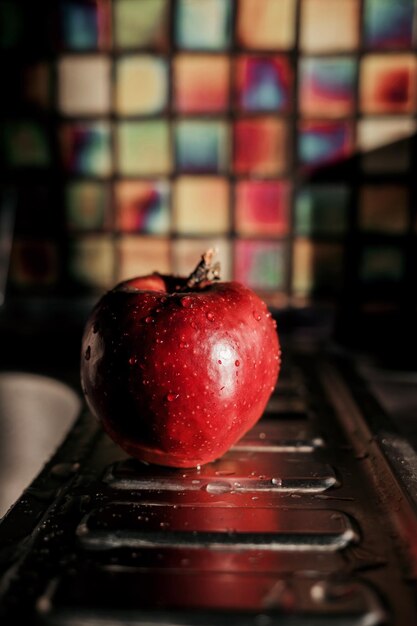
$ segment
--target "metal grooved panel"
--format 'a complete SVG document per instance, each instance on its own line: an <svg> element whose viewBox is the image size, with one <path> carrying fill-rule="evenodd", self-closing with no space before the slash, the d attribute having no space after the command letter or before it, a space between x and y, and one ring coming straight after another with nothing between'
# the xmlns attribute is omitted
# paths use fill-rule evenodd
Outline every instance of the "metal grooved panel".
<svg viewBox="0 0 417 626"><path fill-rule="evenodd" d="M351 395L345 379L329 361L319 365L316 358L298 355L286 369L263 419L223 458L200 468L181 470L148 466L128 458L97 427L88 413L84 414L59 451L0 524L1 559L0 606L7 625L24 621L49 626L183 625L320 626L380 625L411 626L417 623L414 556L408 547L417 527L415 515ZM351 400L341 401L345 392Z"/></svg>

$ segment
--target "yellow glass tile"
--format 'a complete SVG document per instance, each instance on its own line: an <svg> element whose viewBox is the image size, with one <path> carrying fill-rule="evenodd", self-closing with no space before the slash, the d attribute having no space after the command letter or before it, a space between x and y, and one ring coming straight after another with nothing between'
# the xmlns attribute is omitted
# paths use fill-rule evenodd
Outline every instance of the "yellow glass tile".
<svg viewBox="0 0 417 626"><path fill-rule="evenodd" d="M231 248L231 243L226 238L218 237L211 237L209 238L178 238L173 241L173 269L175 273L181 276L188 276L195 267L201 258L201 255L208 249L213 248L217 251L214 261L220 263L220 272L221 280L227 281L232 279Z"/></svg>
<svg viewBox="0 0 417 626"><path fill-rule="evenodd" d="M314 52L353 50L359 45L359 0L301 0L301 15L300 38L301 47L303 51Z"/></svg>
<svg viewBox="0 0 417 626"><path fill-rule="evenodd" d="M72 278L82 285L104 289L112 288L114 281L114 244L111 235L92 235L80 237L70 243L69 264L69 273Z"/></svg>
<svg viewBox="0 0 417 626"><path fill-rule="evenodd" d="M129 235L121 237L118 241L117 246L118 261L117 272L118 281L126 280L137 276L150 274L156 271L163 273L171 273L170 254L170 243L168 238L159 238Z"/></svg>
<svg viewBox="0 0 417 626"><path fill-rule="evenodd" d="M116 111L122 115L140 115L156 113L162 111L166 106L168 91L167 69L165 60L147 55L134 55L136 56L122 57L116 64Z"/></svg>
<svg viewBox="0 0 417 626"><path fill-rule="evenodd" d="M103 56L96 55L64 56L58 63L58 79L59 83L58 98L60 111L65 115L95 115L110 112L110 78L111 64L109 60Z"/></svg>
<svg viewBox="0 0 417 626"><path fill-rule="evenodd" d="M127 122L120 122L116 131L117 144L118 171L123 175L150 175L169 174L171 170L171 155L168 123L163 120L153 120L151 121Z"/></svg>
<svg viewBox="0 0 417 626"><path fill-rule="evenodd" d="M174 221L176 231L183 234L197 234L226 233L230 227L229 210L229 184L226 179L215 177L197 177L185 176L177 179L174 189Z"/></svg>
<svg viewBox="0 0 417 626"><path fill-rule="evenodd" d="M237 36L241 45L249 49L289 49L294 45L295 35L295 14L296 4L295 0L240 0L237 17Z"/></svg>

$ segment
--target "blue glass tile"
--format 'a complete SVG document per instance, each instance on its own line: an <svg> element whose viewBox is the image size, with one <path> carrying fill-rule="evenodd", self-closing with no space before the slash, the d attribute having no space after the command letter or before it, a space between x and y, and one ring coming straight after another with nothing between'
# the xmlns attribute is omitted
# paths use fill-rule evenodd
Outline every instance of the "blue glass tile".
<svg viewBox="0 0 417 626"><path fill-rule="evenodd" d="M239 104L245 111L282 111L288 108L290 96L291 74L289 63L287 57L243 57L238 61L237 72L237 85Z"/></svg>
<svg viewBox="0 0 417 626"><path fill-rule="evenodd" d="M196 49L201 50L224 50L230 45L231 33L231 4L230 0L178 0L176 17L175 22L175 30L176 42L180 48L192 50Z"/></svg>
<svg viewBox="0 0 417 626"><path fill-rule="evenodd" d="M326 58L303 58L300 64L300 71L299 106L303 115L321 117L341 117L351 114L354 105L355 91L356 61L352 58L334 57Z"/></svg>
<svg viewBox="0 0 417 626"><path fill-rule="evenodd" d="M414 0L365 0L364 13L364 39L367 46L375 48L402 48L412 46L413 24Z"/></svg>
<svg viewBox="0 0 417 626"><path fill-rule="evenodd" d="M335 162L350 157L352 150L352 144L351 129L349 123L343 122L319 122L307 121L301 123L298 136L299 156L301 164L314 167Z"/></svg>
<svg viewBox="0 0 417 626"><path fill-rule="evenodd" d="M73 0L64 2L61 4L61 22L63 42L64 46L71 49L80 50L93 49L98 47L99 34L98 8L96 3L89 3Z"/></svg>
<svg viewBox="0 0 417 626"><path fill-rule="evenodd" d="M222 172L227 168L228 162L228 138L227 127L225 123L216 121L181 121L177 123L175 138L175 146L177 165L180 170L190 172Z"/></svg>

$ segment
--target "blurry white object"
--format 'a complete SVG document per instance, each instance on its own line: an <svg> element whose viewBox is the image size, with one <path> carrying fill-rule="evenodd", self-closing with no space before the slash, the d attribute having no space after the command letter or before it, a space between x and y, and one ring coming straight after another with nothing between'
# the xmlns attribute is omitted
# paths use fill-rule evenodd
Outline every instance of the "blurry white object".
<svg viewBox="0 0 417 626"><path fill-rule="evenodd" d="M2 372L0 376L0 516L4 515L8 509L31 482L62 441L78 415L81 405L80 397L67 385L52 378L28 373Z"/></svg>

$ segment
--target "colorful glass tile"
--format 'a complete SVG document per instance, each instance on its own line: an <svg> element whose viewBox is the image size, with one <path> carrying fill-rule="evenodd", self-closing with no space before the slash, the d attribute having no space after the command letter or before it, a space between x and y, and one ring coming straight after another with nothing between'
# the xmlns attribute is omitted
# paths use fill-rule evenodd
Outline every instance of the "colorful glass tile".
<svg viewBox="0 0 417 626"><path fill-rule="evenodd" d="M3 151L5 160L8 165L12 167L23 168L29 167L40 168L50 165L50 147L44 128L37 122L26 120L20 121L11 121L4 124L2 136Z"/></svg>
<svg viewBox="0 0 417 626"><path fill-rule="evenodd" d="M109 226L109 207L110 203L109 190L106 185L92 181L74 181L67 184L65 192L66 223L69 230L102 230Z"/></svg>
<svg viewBox="0 0 417 626"><path fill-rule="evenodd" d="M230 226L229 211L229 183L226 178L212 177L185 176L177 178L174 189L174 227L177 232L183 234L220 234L228 232Z"/></svg>
<svg viewBox="0 0 417 626"><path fill-rule="evenodd" d="M169 125L165 120L149 120L151 121L120 122L117 127L117 142L118 172L126 176L135 175L140 175L144 176L169 174L171 170L171 153L170 148Z"/></svg>
<svg viewBox="0 0 417 626"><path fill-rule="evenodd" d="M97 0L93 2L87 2L84 0L61 0L60 5L60 14L62 43L64 47L74 50L89 50L107 48L110 42L110 2L107 0Z"/></svg>
<svg viewBox="0 0 417 626"><path fill-rule="evenodd" d="M336 162L350 156L352 151L352 134L351 125L347 122L343 121L339 122L304 121L300 123L298 139L299 157L301 164L307 166L315 167Z"/></svg>
<svg viewBox="0 0 417 626"><path fill-rule="evenodd" d="M331 52L353 50L359 45L359 28L360 6L359 0L301 0L301 15L300 42L302 50L306 52Z"/></svg>
<svg viewBox="0 0 417 626"><path fill-rule="evenodd" d="M357 140L358 148L362 152L361 159L362 166L365 172L374 173L397 173L406 172L410 166L411 146L412 138L417 130L417 123L414 119L405 117L384 117L382 118L362 118L357 125Z"/></svg>
<svg viewBox="0 0 417 626"><path fill-rule="evenodd" d="M379 232L391 234L405 233L408 226L409 204L409 192L406 186L381 184L379 185L366 185L360 190L359 199L359 224L361 229L365 231Z"/></svg>
<svg viewBox="0 0 417 626"><path fill-rule="evenodd" d="M306 116L331 117L338 117L347 116L352 113L355 101L355 94L356 62L353 58L345 57L328 57L324 58L305 58L300 61L299 90L299 107L302 114Z"/></svg>
<svg viewBox="0 0 417 626"><path fill-rule="evenodd" d="M404 48L412 46L413 28L414 0L365 0L364 5L364 42L366 46L379 49L392 48Z"/></svg>
<svg viewBox="0 0 417 626"><path fill-rule="evenodd" d="M109 235L97 235L85 235L72 240L69 244L69 256L68 265L69 275L72 280L84 287L100 289L108 289L114 285L114 265L115 259L113 238Z"/></svg>
<svg viewBox="0 0 417 626"><path fill-rule="evenodd" d="M167 181L160 180L154 181L136 181L124 180L117 183L115 187L116 221L116 228L125 232L137 232L153 234L165 234L169 232L170 222L169 185Z"/></svg>
<svg viewBox="0 0 417 626"><path fill-rule="evenodd" d="M114 18L115 40L117 47L122 48L148 48L165 49L168 44L168 30L169 0L114 0Z"/></svg>
<svg viewBox="0 0 417 626"><path fill-rule="evenodd" d="M342 280L343 264L343 249L341 245L330 243L317 243L307 239L301 238L297 238L294 243L293 254L293 276L292 287L294 295L304 297L311 295L318 296L334 296L339 291Z"/></svg>
<svg viewBox="0 0 417 626"><path fill-rule="evenodd" d="M282 290L285 286L287 269L286 250L286 246L284 242L279 242L248 240L239 239L235 242L234 275L236 280L255 290Z"/></svg>
<svg viewBox="0 0 417 626"><path fill-rule="evenodd" d="M124 235L117 240L117 281L125 280L140 275L150 274L156 271L165 274L171 273L170 254L170 243L167 238L163 238L129 235Z"/></svg>
<svg viewBox="0 0 417 626"><path fill-rule="evenodd" d="M182 276L188 276L195 267L201 257L202 252L211 248L216 250L215 261L220 263L221 269L221 279L227 281L232 279L231 264L231 246L230 242L227 238L217 237L204 238L198 237L188 238L180 237L173 240L172 244L173 260L173 270L175 274Z"/></svg>
<svg viewBox="0 0 417 626"><path fill-rule="evenodd" d="M253 0L240 0L237 15L237 37L240 44L247 49L270 50L289 49L293 47L295 40L295 28L296 0Z"/></svg>
<svg viewBox="0 0 417 626"><path fill-rule="evenodd" d="M347 227L349 196L349 190L347 186L340 184L328 184L324 185L311 185L300 188L296 195L295 204L295 222L294 226L296 234L301 235L336 235L344 233Z"/></svg>
<svg viewBox="0 0 417 626"><path fill-rule="evenodd" d="M236 184L235 193L235 227L238 234L247 235L279 236L288 233L289 222L290 185L285 181L261 181L241 180Z"/></svg>
<svg viewBox="0 0 417 626"><path fill-rule="evenodd" d="M219 173L227 169L229 157L228 142L228 129L225 122L214 120L183 120L176 123L175 131L175 147L177 167L182 171L186 172Z"/></svg>
<svg viewBox="0 0 417 626"><path fill-rule="evenodd" d="M290 103L290 92L292 84L292 74L288 58L284 56L242 56L237 60L236 75L236 82L237 100L240 108L246 111L286 111Z"/></svg>
<svg viewBox="0 0 417 626"><path fill-rule="evenodd" d="M417 58L411 54L375 55L364 56L361 64L360 85L360 101L361 111L365 113L411 113L416 110L417 100Z"/></svg>
<svg viewBox="0 0 417 626"><path fill-rule="evenodd" d="M228 108L229 100L230 62L227 56L179 54L174 59L174 105L177 111L184 113L215 113L224 111Z"/></svg>
<svg viewBox="0 0 417 626"><path fill-rule="evenodd" d="M168 74L166 61L160 58L149 55L133 55L120 58L116 64L116 110L121 115L143 115L161 112L166 107L168 92Z"/></svg>
<svg viewBox="0 0 417 626"><path fill-rule="evenodd" d="M43 239L34 239L16 238L13 242L10 264L10 280L13 285L19 288L39 288L50 287L56 284L59 274L59 257L56 243L52 241Z"/></svg>
<svg viewBox="0 0 417 626"><path fill-rule="evenodd" d="M58 76L59 86L58 95L60 111L65 115L94 115L106 113L110 110L110 77L111 65L109 60L102 56L94 55L82 56L74 55L61 58L58 65Z"/></svg>
<svg viewBox="0 0 417 626"><path fill-rule="evenodd" d="M236 121L234 129L234 168L236 173L243 174L276 175L282 173L286 166L288 157L287 136L287 127L284 120L272 118L242 119Z"/></svg>
<svg viewBox="0 0 417 626"><path fill-rule="evenodd" d="M395 246L383 245L373 245L371 246L366 246L362 252L361 258L360 273L361 280L366 284L371 284L376 285L381 284L385 285L399 282L403 276L405 261L403 250Z"/></svg>
<svg viewBox="0 0 417 626"><path fill-rule="evenodd" d="M112 155L110 143L111 139L110 128L108 122L76 122L63 125L60 130L61 149L63 162L66 171L73 174L78 174L92 176L105 177L110 175L112 171Z"/></svg>
<svg viewBox="0 0 417 626"><path fill-rule="evenodd" d="M178 0L176 9L175 30L176 43L180 49L195 50L223 50L227 49L230 43L231 35L231 0Z"/></svg>

